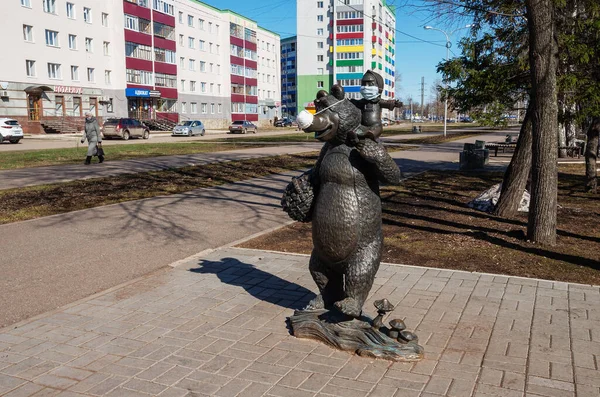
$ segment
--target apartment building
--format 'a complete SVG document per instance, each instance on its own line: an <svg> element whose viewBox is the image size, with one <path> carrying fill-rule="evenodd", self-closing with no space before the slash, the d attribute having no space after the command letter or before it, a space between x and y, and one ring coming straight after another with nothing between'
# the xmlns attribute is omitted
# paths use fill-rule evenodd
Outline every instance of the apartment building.
<svg viewBox="0 0 600 397"><path fill-rule="evenodd" d="M259 121L264 120L266 125L267 120L270 124L275 117L280 118L282 115L281 110L280 51L280 36L263 28L257 27L257 64L258 72L257 76L258 82L258 109Z"/></svg>
<svg viewBox="0 0 600 397"><path fill-rule="evenodd" d="M360 96L360 81L364 72L370 69L378 73L383 77L385 83L382 99L394 98L395 70L395 9L382 0L298 0L297 5L298 28L297 33L297 99L298 109L314 109L313 100L318 89L328 89L334 82L342 85L345 89L347 97L356 98Z"/></svg>
<svg viewBox="0 0 600 397"><path fill-rule="evenodd" d="M92 0L12 0L3 2L4 15L3 28L7 38L3 45L3 52L10 55L10 62L2 62L0 66L0 117L11 117L19 120L27 133L43 133L40 120L69 117L81 117L87 110L100 118L112 115L123 100L122 89L125 83L125 71L123 64L124 43L122 39L123 19L121 0L96 1Z"/></svg>
<svg viewBox="0 0 600 397"><path fill-rule="evenodd" d="M233 120L250 120L264 125L280 113L280 94L279 36L260 27L253 21L229 10L221 10L195 0L6 0L4 11L12 18L7 18L2 27L16 40L7 40L4 51L11 54L11 62L0 63L0 117L18 118L26 133L68 132L82 123L82 115L89 110L100 119L111 117L134 117L159 126L159 121L175 122L191 118L203 120L208 128L224 128ZM64 131L65 122L69 131Z"/></svg>
<svg viewBox="0 0 600 397"><path fill-rule="evenodd" d="M298 113L296 98L297 83L296 82L296 55L297 37L295 36L281 40L281 78L282 82L281 86L282 108L282 117L295 117Z"/></svg>

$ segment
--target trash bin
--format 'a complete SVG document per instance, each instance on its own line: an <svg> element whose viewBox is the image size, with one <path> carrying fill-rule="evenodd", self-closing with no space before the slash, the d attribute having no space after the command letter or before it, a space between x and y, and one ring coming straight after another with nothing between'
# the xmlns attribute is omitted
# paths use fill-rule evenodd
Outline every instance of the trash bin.
<svg viewBox="0 0 600 397"><path fill-rule="evenodd" d="M485 141L476 141L476 143L465 143L462 151L459 155L459 170L479 169L484 168L485 165L489 163L489 150L485 148Z"/></svg>

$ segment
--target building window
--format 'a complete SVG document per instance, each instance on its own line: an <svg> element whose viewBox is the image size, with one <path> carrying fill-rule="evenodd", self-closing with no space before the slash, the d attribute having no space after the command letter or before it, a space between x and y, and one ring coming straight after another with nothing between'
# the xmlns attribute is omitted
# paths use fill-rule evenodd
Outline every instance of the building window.
<svg viewBox="0 0 600 397"><path fill-rule="evenodd" d="M87 68L87 80L90 82L94 82L95 80L95 69L93 68Z"/></svg>
<svg viewBox="0 0 600 397"><path fill-rule="evenodd" d="M213 53L213 43L209 43L209 53Z"/></svg>
<svg viewBox="0 0 600 397"><path fill-rule="evenodd" d="M44 12L54 14L56 14L56 0L43 0L43 8Z"/></svg>
<svg viewBox="0 0 600 397"><path fill-rule="evenodd" d="M47 46L59 47L58 36L58 32L49 30L46 30L45 33Z"/></svg>
<svg viewBox="0 0 600 397"><path fill-rule="evenodd" d="M181 102L181 113L184 114L187 112L187 103L185 102Z"/></svg>
<svg viewBox="0 0 600 397"><path fill-rule="evenodd" d="M209 66L209 72L212 73L213 73L213 63L210 63Z"/></svg>
<svg viewBox="0 0 600 397"><path fill-rule="evenodd" d="M188 15L188 26L190 27L194 27L194 17L192 15Z"/></svg>
<svg viewBox="0 0 600 397"><path fill-rule="evenodd" d="M36 76L35 67L35 61L33 60L26 60L26 72L28 77L34 77Z"/></svg>
<svg viewBox="0 0 600 397"><path fill-rule="evenodd" d="M202 114L206 114L207 112L207 103L202 103L201 106L201 112Z"/></svg>
<svg viewBox="0 0 600 397"><path fill-rule="evenodd" d="M204 93L206 92L206 82L201 82L201 92Z"/></svg>
<svg viewBox="0 0 600 397"><path fill-rule="evenodd" d="M323 8L324 6L324 5L323 1L318 1L317 4L317 8Z"/></svg>
<svg viewBox="0 0 600 397"><path fill-rule="evenodd" d="M110 42L105 42L107 41L103 42L103 52L105 56L109 56L110 54Z"/></svg>
<svg viewBox="0 0 600 397"><path fill-rule="evenodd" d="M215 26L215 34L218 35L219 33L219 26L217 23Z"/></svg>
<svg viewBox="0 0 600 397"><path fill-rule="evenodd" d="M197 114L197 103L195 102L191 102L190 105L190 113L195 114Z"/></svg>
<svg viewBox="0 0 600 397"><path fill-rule="evenodd" d="M69 33L68 38L69 49L74 50L78 49L77 48L77 36Z"/></svg>
<svg viewBox="0 0 600 397"><path fill-rule="evenodd" d="M190 90L191 92L195 92L196 90L196 81L190 81Z"/></svg>
<svg viewBox="0 0 600 397"><path fill-rule="evenodd" d="M214 91L214 83L210 83L210 93L213 93Z"/></svg>
<svg viewBox="0 0 600 397"><path fill-rule="evenodd" d="M220 45L217 44L216 47L216 54L219 54L220 52Z"/></svg>
<svg viewBox="0 0 600 397"><path fill-rule="evenodd" d="M180 57L180 63L179 65L181 69L184 69L185 58L184 57Z"/></svg>
<svg viewBox="0 0 600 397"><path fill-rule="evenodd" d="M25 7L31 8L31 5L30 0L21 0L21 5Z"/></svg>
<svg viewBox="0 0 600 397"><path fill-rule="evenodd" d="M217 74L221 75L220 74L220 70L221 72L220 65L221 64L217 64L216 66Z"/></svg>
<svg viewBox="0 0 600 397"><path fill-rule="evenodd" d="M105 70L105 84L107 85L111 85L111 71L109 70Z"/></svg>
<svg viewBox="0 0 600 397"><path fill-rule="evenodd" d="M319 22L323 22L324 18L323 20L323 15L317 15L317 21Z"/></svg>
<svg viewBox="0 0 600 397"><path fill-rule="evenodd" d="M29 42L33 42L33 27L29 25L23 25L23 36L25 41Z"/></svg>
<svg viewBox="0 0 600 397"><path fill-rule="evenodd" d="M189 59L189 70L194 71L195 71L195 60L193 59Z"/></svg>
<svg viewBox="0 0 600 397"><path fill-rule="evenodd" d="M202 19L198 19L199 27L202 30L204 30L204 20Z"/></svg>
<svg viewBox="0 0 600 397"><path fill-rule="evenodd" d="M183 46L184 44L184 35L180 34L179 37L179 45Z"/></svg>
<svg viewBox="0 0 600 397"><path fill-rule="evenodd" d="M109 22L108 21L108 15L107 13L103 13L101 14L102 26L107 27L108 27Z"/></svg>
<svg viewBox="0 0 600 397"><path fill-rule="evenodd" d="M211 114L214 114L215 112L215 104L213 103L211 103Z"/></svg>
<svg viewBox="0 0 600 397"><path fill-rule="evenodd" d="M131 42L125 42L126 55L127 57L138 58L136 59L152 60L152 47L144 45Z"/></svg>
<svg viewBox="0 0 600 397"><path fill-rule="evenodd" d="M131 30L135 31L139 31L139 20L137 17L126 14L125 15L125 28Z"/></svg>
<svg viewBox="0 0 600 397"><path fill-rule="evenodd" d="M84 7L83 10L83 17L85 22L88 23L92 23L92 11L90 8Z"/></svg>
<svg viewBox="0 0 600 397"><path fill-rule="evenodd" d="M51 79L61 79L61 64L49 63L47 64L48 70L48 77Z"/></svg>
<svg viewBox="0 0 600 397"><path fill-rule="evenodd" d="M324 32L323 28L318 28L317 31L317 35L319 36L323 36Z"/></svg>
<svg viewBox="0 0 600 397"><path fill-rule="evenodd" d="M221 84L217 84L217 93L220 94L221 94Z"/></svg>
<svg viewBox="0 0 600 397"><path fill-rule="evenodd" d="M153 85L153 76L152 72L138 70L130 69L126 69L126 81L129 83L144 85L148 86Z"/></svg>
<svg viewBox="0 0 600 397"><path fill-rule="evenodd" d="M205 49L205 41L201 40L199 40L199 50L200 50L204 51Z"/></svg>
<svg viewBox="0 0 600 397"><path fill-rule="evenodd" d="M212 33L212 22L209 22L208 25L208 29L209 33Z"/></svg>
<svg viewBox="0 0 600 397"><path fill-rule="evenodd" d="M323 88L324 86L324 82L322 81L317 81L317 88Z"/></svg>
<svg viewBox="0 0 600 397"><path fill-rule="evenodd" d="M192 37L188 37L188 45L190 49L194 49L194 47L195 39Z"/></svg>
<svg viewBox="0 0 600 397"><path fill-rule="evenodd" d="M317 74L319 75L323 75L324 73L324 68L318 68L317 70Z"/></svg>
<svg viewBox="0 0 600 397"><path fill-rule="evenodd" d="M220 102L218 105L218 112L219 114L222 113L222 105Z"/></svg>
<svg viewBox="0 0 600 397"><path fill-rule="evenodd" d="M178 19L180 24L183 24L183 12L179 11L178 15Z"/></svg>
<svg viewBox="0 0 600 397"><path fill-rule="evenodd" d="M79 81L78 68L78 66L72 65L71 68L71 80L75 81Z"/></svg>
<svg viewBox="0 0 600 397"><path fill-rule="evenodd" d="M180 81L181 85L181 91L184 92L185 90L185 86L186 80L183 79Z"/></svg>
<svg viewBox="0 0 600 397"><path fill-rule="evenodd" d="M206 62L202 61L198 62L200 63L200 72L206 72Z"/></svg>
<svg viewBox="0 0 600 397"><path fill-rule="evenodd" d="M323 62L324 58L323 55L317 55L317 61L319 62Z"/></svg>
<svg viewBox="0 0 600 397"><path fill-rule="evenodd" d="M93 39L91 38L85 38L85 48L86 52L92 53L93 51Z"/></svg>
<svg viewBox="0 0 600 397"><path fill-rule="evenodd" d="M75 19L76 17L75 11L76 12L75 6L73 3L67 2L66 5L66 13L68 18L71 19Z"/></svg>
<svg viewBox="0 0 600 397"><path fill-rule="evenodd" d="M105 106L106 106L106 112L108 113L112 113L114 112L113 99L114 98L109 98L109 102L107 102Z"/></svg>

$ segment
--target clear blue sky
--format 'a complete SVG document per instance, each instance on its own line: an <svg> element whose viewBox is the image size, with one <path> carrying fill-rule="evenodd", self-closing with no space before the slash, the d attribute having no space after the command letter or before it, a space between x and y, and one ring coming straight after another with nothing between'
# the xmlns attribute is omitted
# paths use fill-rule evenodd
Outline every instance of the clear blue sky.
<svg viewBox="0 0 600 397"><path fill-rule="evenodd" d="M431 13L423 11L418 8L407 6L399 6L396 10L396 72L402 76L400 97L408 103L407 99L410 95L415 102L420 102L421 94L421 77L425 77L425 102L431 95L431 88L435 81L442 78L436 71L436 65L446 57L445 35L438 31L424 30L423 25L431 25L449 32L455 27L447 27L431 20ZM262 27L279 34L283 38L295 35L296 29L296 0L204 0L205 3L221 9L228 9L254 20ZM454 33L450 38L453 43L451 49L455 54L460 55L456 44L462 36L468 33L468 29L462 29ZM412 0L412 4L421 5L421 0ZM388 0L388 4L393 4L393 0ZM395 0L398 4L403 1Z"/></svg>

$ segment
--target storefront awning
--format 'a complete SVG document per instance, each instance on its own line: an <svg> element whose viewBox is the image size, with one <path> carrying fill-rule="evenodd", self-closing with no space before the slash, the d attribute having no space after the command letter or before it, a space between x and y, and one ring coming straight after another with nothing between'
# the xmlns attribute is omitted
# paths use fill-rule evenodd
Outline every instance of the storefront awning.
<svg viewBox="0 0 600 397"><path fill-rule="evenodd" d="M38 85L40 86L29 86L23 90L27 93L39 93L47 91L53 92L54 91L51 87L42 85Z"/></svg>

